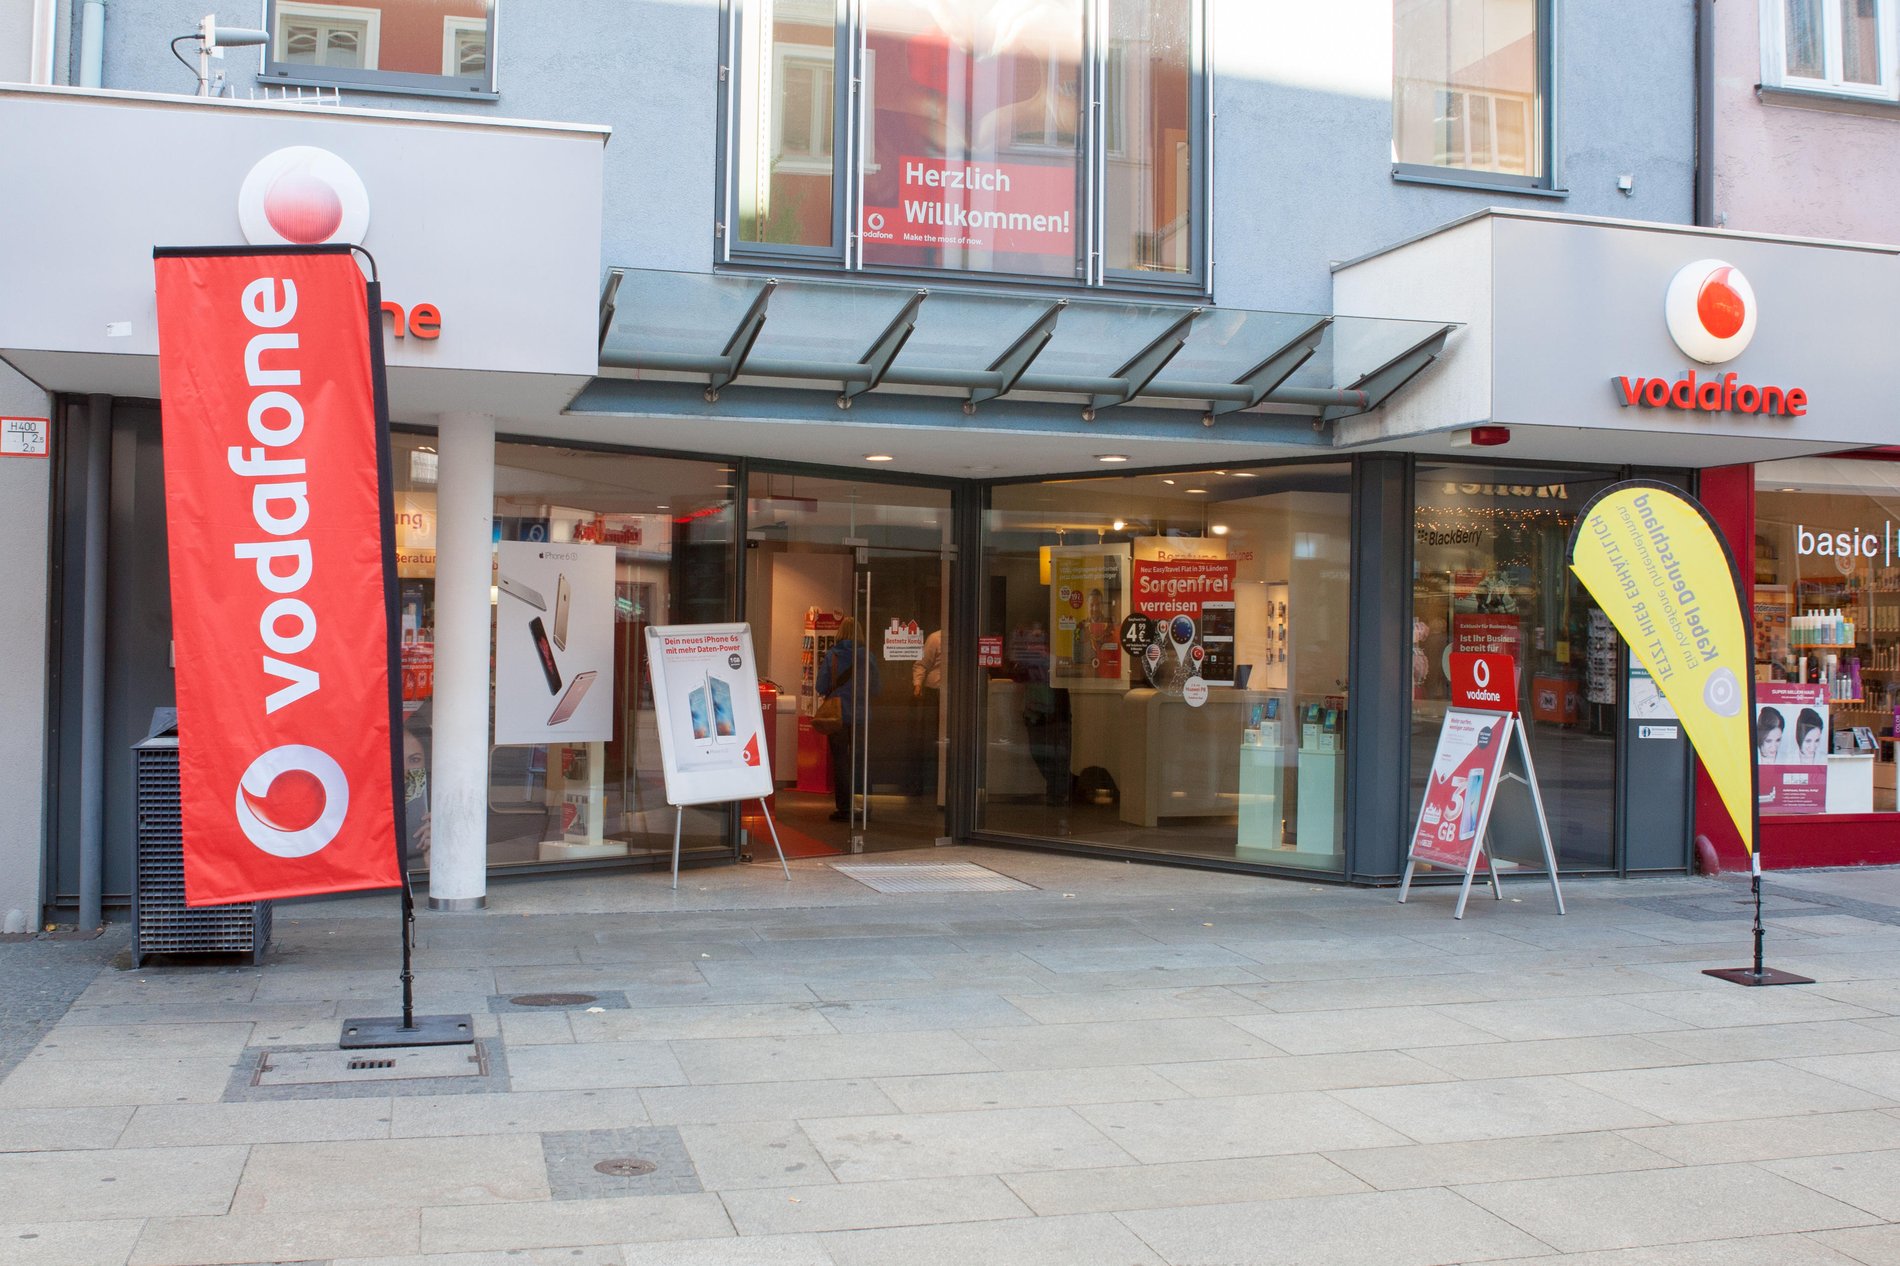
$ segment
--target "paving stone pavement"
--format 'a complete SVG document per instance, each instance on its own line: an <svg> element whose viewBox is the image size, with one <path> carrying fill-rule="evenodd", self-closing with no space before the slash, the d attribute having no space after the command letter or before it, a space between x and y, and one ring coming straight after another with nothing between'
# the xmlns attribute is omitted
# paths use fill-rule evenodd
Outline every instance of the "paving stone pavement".
<svg viewBox="0 0 1900 1266"><path fill-rule="evenodd" d="M1398 906L1393 894L1004 850L957 848L871 858L892 863L974 861L1032 886L1006 893L880 894L816 860L795 862L791 884L762 866L688 872L676 894L661 874L598 874L495 882L488 913L421 916L417 995L423 1012L470 1012L487 1062L482 1077L409 1076L429 1063L331 1073L306 1084L253 1085L262 1052L287 1052L319 1070L345 1018L395 1009L395 902L383 896L280 905L263 966L107 967L125 941L0 943L0 1266L244 1266L260 1262L371 1266L1123 1266L1435 1266L1471 1262L1589 1266L1879 1266L1900 1263L1900 870L1769 876L1770 964L1816 977L1808 988L1745 990L1700 974L1747 961L1746 881L1678 878L1568 883L1564 918L1535 881L1519 880L1454 923L1443 887ZM593 993L600 1003L536 1009L505 1000L534 992Z"/></svg>
<svg viewBox="0 0 1900 1266"><path fill-rule="evenodd" d="M114 956L129 944L129 931L120 925L93 939L57 939L41 936L0 941L0 1023L0 1077L24 1059Z"/></svg>

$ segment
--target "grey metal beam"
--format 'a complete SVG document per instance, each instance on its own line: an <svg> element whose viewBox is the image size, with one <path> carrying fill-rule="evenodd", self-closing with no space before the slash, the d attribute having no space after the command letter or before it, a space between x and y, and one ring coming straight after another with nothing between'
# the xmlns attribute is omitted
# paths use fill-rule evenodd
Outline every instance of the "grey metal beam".
<svg viewBox="0 0 1900 1266"><path fill-rule="evenodd" d="M1367 401L1360 407L1337 405L1327 408L1322 416L1325 422L1375 409L1412 379L1436 358L1456 325L1445 324L1375 369L1364 374L1352 384L1351 390L1363 392Z"/></svg>
<svg viewBox="0 0 1900 1266"><path fill-rule="evenodd" d="M914 330L917 314L928 294L926 289L917 289L863 356L854 373L841 376L842 391L838 399L839 407L849 409L855 397L876 388L884 379L896 357Z"/></svg>
<svg viewBox="0 0 1900 1266"><path fill-rule="evenodd" d="M609 269L608 277L599 303L597 351L604 349L613 318L617 310L616 298L618 289L623 282L625 273L623 269Z"/></svg>
<svg viewBox="0 0 1900 1266"><path fill-rule="evenodd" d="M778 284L776 278L766 278L720 353L721 366L710 374L705 396L709 403L717 401L720 390L738 377L762 329L770 299Z"/></svg>
<svg viewBox="0 0 1900 1266"><path fill-rule="evenodd" d="M719 355L657 352L603 353L602 368L703 375L718 373L725 363ZM892 366L881 380L884 385L961 389L1002 388L1005 376L997 371ZM859 363L749 358L744 368L748 374L763 378L837 382L862 377L865 368ZM1316 410L1338 405L1356 413L1370 407L1370 393L1360 389L1291 387L1283 384L1269 392L1264 402ZM1145 398L1196 401L1249 401L1254 389L1237 383L1156 379L1140 393ZM1123 380L1083 376L1025 373L1013 386L1014 391L1085 396L1120 389Z"/></svg>
<svg viewBox="0 0 1900 1266"><path fill-rule="evenodd" d="M1097 410L1132 400L1143 392L1184 345L1193 322L1203 313L1204 309L1196 307L1189 310L1126 362L1113 376L1116 386L1110 390L1092 393L1083 413L1084 421L1093 421Z"/></svg>
<svg viewBox="0 0 1900 1266"><path fill-rule="evenodd" d="M1334 318L1327 316L1318 319L1236 380L1234 385L1246 388L1250 394L1245 400L1210 400L1210 415L1215 417L1256 406L1264 401L1313 356Z"/></svg>
<svg viewBox="0 0 1900 1266"><path fill-rule="evenodd" d="M973 414L977 404L1000 396L1015 388L1035 359L1052 338L1057 320L1067 305L1067 300L1055 300L1009 347L991 363L986 372L1000 375L1002 382L996 386L985 385L973 387L963 407L966 414Z"/></svg>

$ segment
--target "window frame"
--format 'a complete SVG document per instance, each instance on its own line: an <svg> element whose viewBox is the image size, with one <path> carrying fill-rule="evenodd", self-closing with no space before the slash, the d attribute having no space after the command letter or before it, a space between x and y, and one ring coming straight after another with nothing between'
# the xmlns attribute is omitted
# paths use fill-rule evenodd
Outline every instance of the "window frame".
<svg viewBox="0 0 1900 1266"><path fill-rule="evenodd" d="M1560 63L1555 32L1561 16L1561 0L1534 0L1536 25L1536 69L1539 90L1531 100L1531 120L1524 141L1543 155L1542 170L1538 175L1525 175L1483 168L1405 162L1398 159L1398 96L1395 73L1392 100L1391 138L1393 159L1390 173L1396 182L1484 189L1536 196L1562 197L1568 194L1560 179L1558 90ZM1446 83L1436 90L1442 95L1471 95ZM1397 61L1397 7L1395 3L1393 31L1394 65ZM1500 99L1500 94L1484 93L1492 101ZM1513 95L1503 94L1503 100L1518 100ZM1494 161L1496 129L1492 129Z"/></svg>
<svg viewBox="0 0 1900 1266"><path fill-rule="evenodd" d="M318 20L341 15L356 20L368 19L369 33L365 48L366 60L374 60L380 44L381 9L323 4L307 0L265 0L264 26L272 38L263 48L262 66L257 77L264 83L410 95L435 96L481 100L497 100L496 49L500 0L485 0L486 18L479 21L485 28L485 68L481 77L365 68L336 68L281 61L276 57L279 25L287 18ZM478 19L443 16L443 65L451 65L458 33L477 28Z"/></svg>
<svg viewBox="0 0 1900 1266"><path fill-rule="evenodd" d="M1759 0L1763 87L1786 92L1877 103L1900 103L1900 71L1895 64L1900 47L1900 7L1895 0L1876 0L1876 51L1882 74L1878 85L1846 82L1842 62L1844 48L1837 0L1823 0L1821 43L1823 73L1820 78L1792 75L1787 70L1787 0Z"/></svg>
<svg viewBox="0 0 1900 1266"><path fill-rule="evenodd" d="M1192 33L1189 177L1189 269L1180 274L1107 268L1103 241L1106 180L1107 5L1113 0L1083 0L1082 112L1077 127L1077 232L1074 270L1060 275L867 263L856 225L863 206L865 175L874 173L870 135L875 66L867 42L863 6L854 0L837 0L834 84L833 226L830 246L807 246L740 241L738 234L742 151L737 124L746 77L752 70L746 55L757 39L745 26L752 0L722 0L717 173L714 243L717 265L742 270L802 266L830 273L911 280L1203 297L1211 293L1212 118L1211 5L1207 0L1188 0Z"/></svg>

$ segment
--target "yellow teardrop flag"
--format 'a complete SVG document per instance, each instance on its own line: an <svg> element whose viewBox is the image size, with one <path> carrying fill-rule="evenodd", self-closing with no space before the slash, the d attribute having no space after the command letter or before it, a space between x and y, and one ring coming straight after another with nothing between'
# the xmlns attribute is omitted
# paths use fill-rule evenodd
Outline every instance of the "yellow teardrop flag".
<svg viewBox="0 0 1900 1266"><path fill-rule="evenodd" d="M1752 764L1750 707L1753 653L1741 607L1734 565L1722 540L1699 505L1678 491L1650 483L1622 483L1607 489L1585 507L1571 538L1571 569L1600 606L1674 709L1750 853L1754 845L1755 778Z"/></svg>

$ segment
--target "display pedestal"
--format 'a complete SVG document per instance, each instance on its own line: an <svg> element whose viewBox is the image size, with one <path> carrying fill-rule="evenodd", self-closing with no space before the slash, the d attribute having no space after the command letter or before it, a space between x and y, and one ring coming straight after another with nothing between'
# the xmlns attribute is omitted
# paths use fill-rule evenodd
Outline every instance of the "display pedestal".
<svg viewBox="0 0 1900 1266"><path fill-rule="evenodd" d="M549 804L558 806L561 836L543 841L537 846L537 860L542 862L621 857L628 855L628 843L604 838L604 742L595 741L580 745L550 746L547 782Z"/></svg>
<svg viewBox="0 0 1900 1266"><path fill-rule="evenodd" d="M1338 829L1344 817L1345 757L1344 752L1315 750L1303 747L1298 754L1298 793L1295 840L1301 851L1332 852Z"/></svg>
<svg viewBox="0 0 1900 1266"><path fill-rule="evenodd" d="M1827 778L1824 810L1829 814L1874 813L1874 779L1876 755L1870 752L1832 753L1827 758Z"/></svg>
<svg viewBox="0 0 1900 1266"><path fill-rule="evenodd" d="M1243 744L1239 751L1238 849L1252 851L1280 851L1283 837L1283 823L1280 792L1283 775L1281 762L1283 751L1277 746Z"/></svg>

